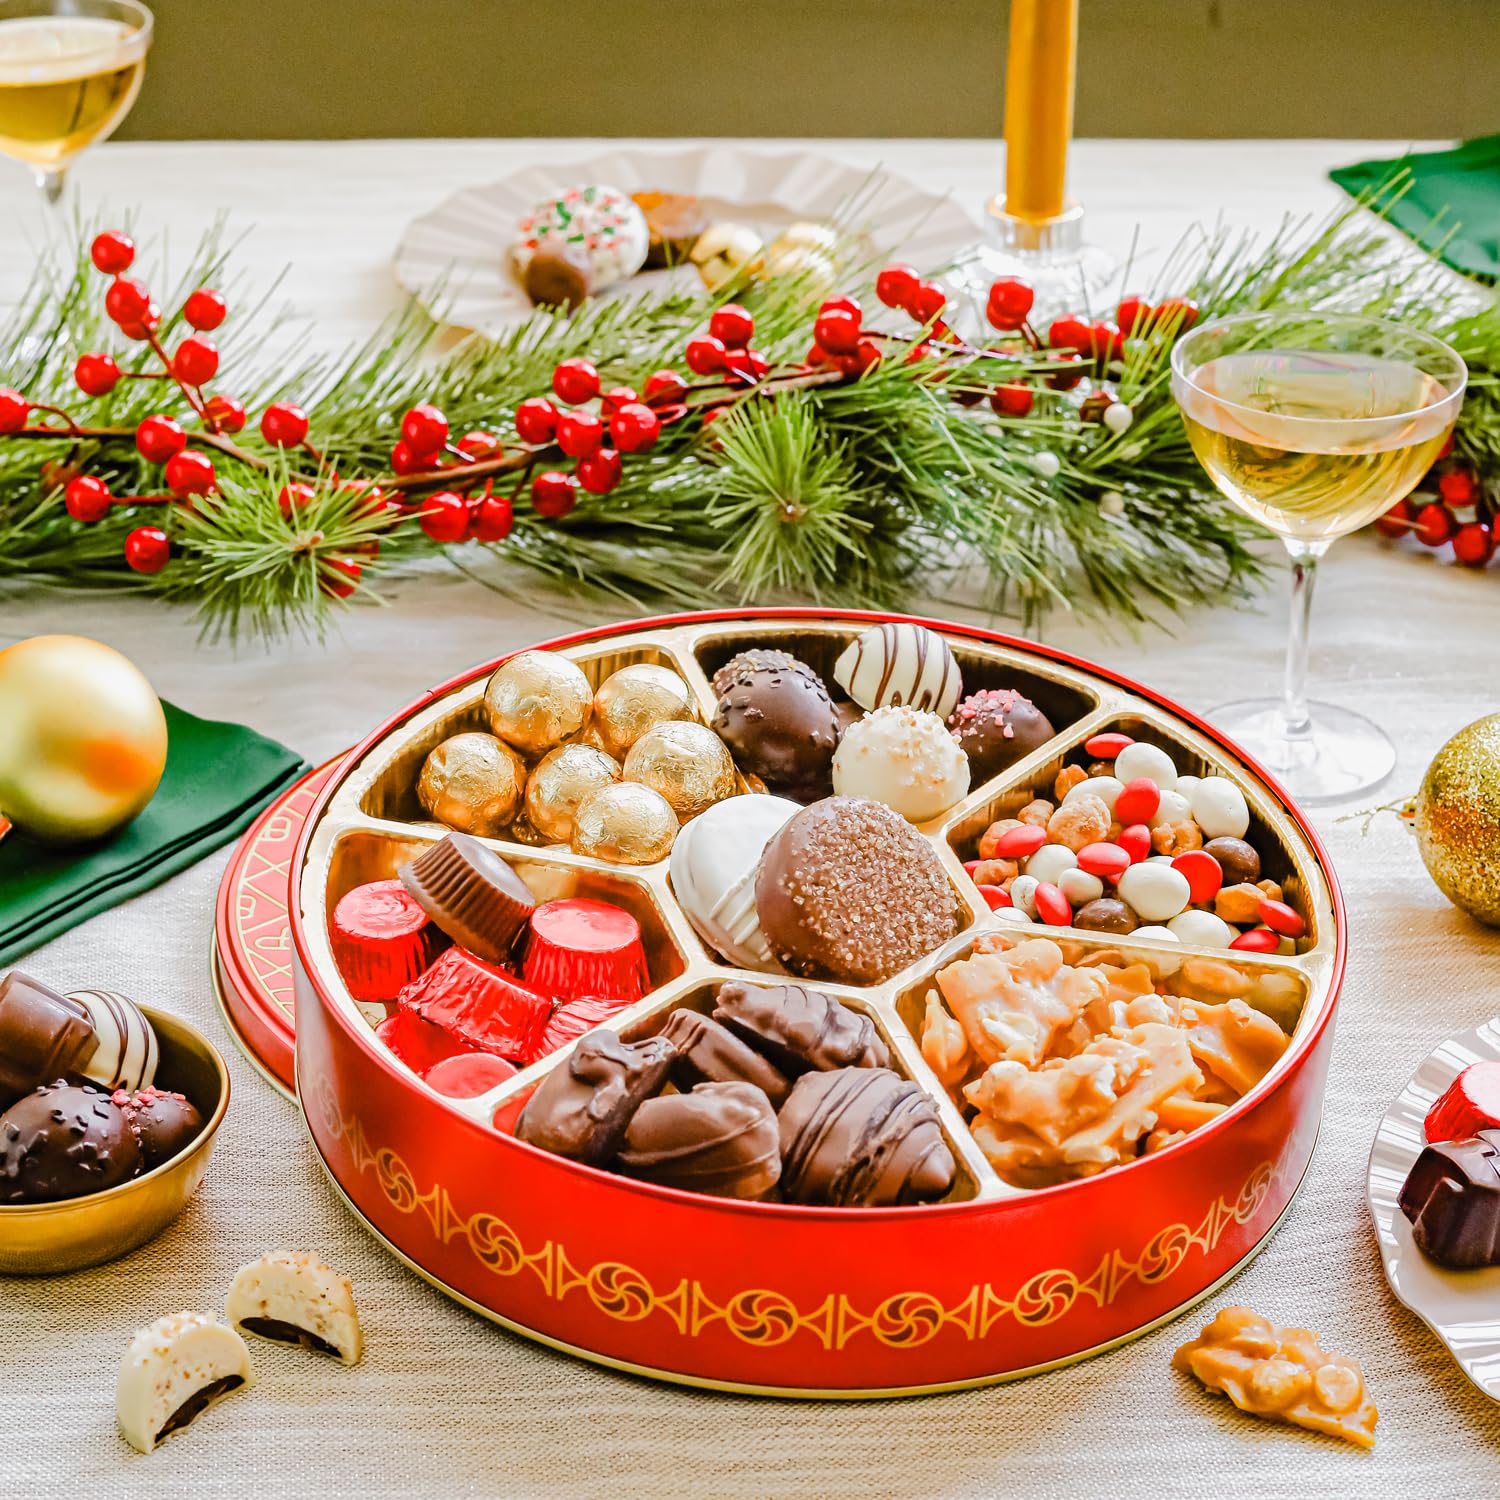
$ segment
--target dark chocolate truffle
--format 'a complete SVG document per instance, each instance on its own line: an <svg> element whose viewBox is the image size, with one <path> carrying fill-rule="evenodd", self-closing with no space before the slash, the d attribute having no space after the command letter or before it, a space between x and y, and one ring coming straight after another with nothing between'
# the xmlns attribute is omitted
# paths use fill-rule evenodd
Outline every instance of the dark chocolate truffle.
<svg viewBox="0 0 1500 1500"><path fill-rule="evenodd" d="M756 882L757 910L763 932L778 960L792 973L862 984L879 983L950 939L959 930L955 899L934 849L903 817L882 804L859 798L831 797L806 808L790 820L765 848Z"/></svg>
<svg viewBox="0 0 1500 1500"><path fill-rule="evenodd" d="M970 695L959 702L946 722L969 759L974 783L996 774L1031 753L1055 736L1051 721L1031 701L1013 689L984 689Z"/></svg>
<svg viewBox="0 0 1500 1500"><path fill-rule="evenodd" d="M810 667L783 651L751 650L738 654L715 674L713 684L719 700L712 726L732 751L742 773L759 779L768 791L808 804L832 791L832 758L842 729L826 687Z"/></svg>
<svg viewBox="0 0 1500 1500"><path fill-rule="evenodd" d="M149 1170L178 1154L200 1133L203 1121L200 1111L184 1094L147 1087L132 1095L120 1091L113 1096L114 1102L123 1108L138 1137L144 1159L144 1170Z"/></svg>
<svg viewBox="0 0 1500 1500"><path fill-rule="evenodd" d="M57 1201L104 1191L137 1174L143 1161L139 1140L124 1111L107 1094L91 1086L58 1082L40 1087L0 1114L0 1202L12 1203Z"/></svg>
<svg viewBox="0 0 1500 1500"><path fill-rule="evenodd" d="M63 995L16 969L0 978L0 1110L46 1083L82 1068L96 1050L99 1040L84 1004Z"/></svg>
<svg viewBox="0 0 1500 1500"><path fill-rule="evenodd" d="M713 1082L696 1085L689 1093L676 1093L644 1101L631 1120L618 1165L628 1174L651 1182L710 1195L743 1199L761 1199L776 1185L781 1169L778 1120L769 1100L761 1090L744 1082Z"/></svg>
<svg viewBox="0 0 1500 1500"><path fill-rule="evenodd" d="M1258 882L1261 872L1259 853L1246 841L1238 837L1222 836L1210 840L1203 845L1204 852L1209 854L1221 865L1224 886Z"/></svg>
<svg viewBox="0 0 1500 1500"><path fill-rule="evenodd" d="M955 1174L955 1161L940 1131L935 1103L919 1088L889 1069L867 1068L808 1073L799 1079L779 1116L783 1164L781 1184L787 1202L841 1206L878 1206L931 1201L949 1191Z"/></svg>
<svg viewBox="0 0 1500 1500"><path fill-rule="evenodd" d="M1398 1205L1412 1225L1413 1237L1421 1250L1437 1263L1457 1270L1500 1265L1500 1129L1484 1129L1475 1138L1428 1144L1418 1157L1399 1194Z"/></svg>
<svg viewBox="0 0 1500 1500"><path fill-rule="evenodd" d="M672 1082L685 1092L702 1083L742 1082L754 1085L767 1095L773 1105L779 1107L790 1090L790 1080L774 1065L718 1021L695 1011L684 1009L672 1013L661 1033L677 1050L671 1066Z"/></svg>
<svg viewBox="0 0 1500 1500"><path fill-rule="evenodd" d="M868 1017L843 1005L835 997L797 985L759 986L733 981L720 988L714 1018L793 1077L811 1070L827 1071L847 1067L888 1067L890 1053Z"/></svg>

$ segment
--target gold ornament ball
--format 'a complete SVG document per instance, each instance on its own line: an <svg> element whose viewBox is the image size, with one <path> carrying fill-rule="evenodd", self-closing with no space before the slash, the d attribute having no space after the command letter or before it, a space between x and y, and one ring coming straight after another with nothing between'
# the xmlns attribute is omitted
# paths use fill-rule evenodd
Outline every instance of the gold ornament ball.
<svg viewBox="0 0 1500 1500"><path fill-rule="evenodd" d="M143 674L122 654L94 640L70 635L33 636L0 652L0 810L22 831L45 843L64 845L98 840L129 822L145 808L156 791L166 763L168 734L161 703Z"/></svg>
<svg viewBox="0 0 1500 1500"><path fill-rule="evenodd" d="M513 750L493 735L477 731L461 733L444 740L429 753L421 769L417 787L418 800L429 815L453 829L478 836L497 836L508 827L520 809L526 775L525 764Z"/></svg>
<svg viewBox="0 0 1500 1500"><path fill-rule="evenodd" d="M525 755L537 756L579 733L586 721L593 696L587 677L575 663L548 651L523 651L500 666L490 678L483 698L491 732Z"/></svg>
<svg viewBox="0 0 1500 1500"><path fill-rule="evenodd" d="M640 865L658 862L670 853L680 822L667 800L647 786L621 781L593 792L578 806L571 846L574 852L616 863Z"/></svg>
<svg viewBox="0 0 1500 1500"><path fill-rule="evenodd" d="M592 792L621 780L621 767L608 754L587 744L573 743L551 750L532 770L526 785L524 803L526 817L537 833L554 842L566 843L571 839L578 807Z"/></svg>
<svg viewBox="0 0 1500 1500"><path fill-rule="evenodd" d="M692 693L684 679L667 667L649 663L636 663L622 667L607 678L594 695L590 733L607 753L617 758L624 757L641 736L660 723L694 718Z"/></svg>
<svg viewBox="0 0 1500 1500"><path fill-rule="evenodd" d="M726 745L710 728L694 722L672 722L656 725L638 740L625 759L624 774L626 781L642 783L661 793L683 823L735 791L734 765Z"/></svg>
<svg viewBox="0 0 1500 1500"><path fill-rule="evenodd" d="M1456 905L1487 925L1500 926L1500 716L1500 712L1480 719L1462 729L1441 748L1429 766L1415 801L1413 824L1422 858L1439 889Z"/></svg>

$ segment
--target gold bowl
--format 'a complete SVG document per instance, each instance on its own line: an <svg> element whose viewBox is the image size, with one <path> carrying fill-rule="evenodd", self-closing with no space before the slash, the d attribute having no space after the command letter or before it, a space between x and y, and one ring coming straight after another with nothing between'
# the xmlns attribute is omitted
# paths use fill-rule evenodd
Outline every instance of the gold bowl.
<svg viewBox="0 0 1500 1500"><path fill-rule="evenodd" d="M204 1116L203 1129L183 1151L142 1175L99 1193L61 1201L0 1206L0 1274L48 1275L74 1271L117 1258L153 1238L177 1217L201 1182L230 1098L230 1081L223 1059L212 1043L184 1019L152 1007L141 1007L159 1037L161 1055L158 1073L160 1086L185 1094Z"/></svg>

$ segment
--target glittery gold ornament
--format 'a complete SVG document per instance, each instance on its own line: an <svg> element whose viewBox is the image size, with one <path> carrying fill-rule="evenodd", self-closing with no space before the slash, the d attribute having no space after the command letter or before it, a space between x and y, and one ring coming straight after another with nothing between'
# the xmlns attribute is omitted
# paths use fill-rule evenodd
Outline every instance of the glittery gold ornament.
<svg viewBox="0 0 1500 1500"><path fill-rule="evenodd" d="M680 824L671 806L661 795L645 785L622 781L595 791L577 809L571 847L574 852L618 863L639 865L657 862L669 855Z"/></svg>
<svg viewBox="0 0 1500 1500"><path fill-rule="evenodd" d="M585 724L593 694L583 671L574 663L552 652L524 651L504 663L491 675L483 698L491 732L525 755L539 755L577 734Z"/></svg>
<svg viewBox="0 0 1500 1500"><path fill-rule="evenodd" d="M102 644L79 636L47 635L30 638L0 651L0 810L22 831L45 843L63 845L96 840L124 825L141 812L154 795L165 767L168 735L161 703L143 675L125 656Z"/></svg>
<svg viewBox="0 0 1500 1500"><path fill-rule="evenodd" d="M616 671L602 683L594 696L590 733L607 753L622 759L641 736L660 723L694 718L694 704L688 684L672 669L649 663L634 663Z"/></svg>
<svg viewBox="0 0 1500 1500"><path fill-rule="evenodd" d="M1411 819L1423 860L1439 889L1456 905L1487 925L1500 926L1500 716L1500 712L1480 719L1461 730L1440 749L1429 766L1415 800Z"/></svg>
<svg viewBox="0 0 1500 1500"><path fill-rule="evenodd" d="M694 722L672 722L656 725L638 740L625 759L624 779L650 786L667 800L680 820L686 821L735 791L734 765L726 745L710 728Z"/></svg>
<svg viewBox="0 0 1500 1500"><path fill-rule="evenodd" d="M526 784L524 804L526 815L535 831L553 841L565 843L571 840L577 808L592 792L620 780L622 768L609 755L587 744L577 743L558 747L547 754L532 770Z"/></svg>
<svg viewBox="0 0 1500 1500"><path fill-rule="evenodd" d="M508 827L520 808L526 774L524 762L510 747L491 734L477 731L461 733L444 740L428 754L420 773L416 794L422 806L431 816L455 830L481 836L497 836Z"/></svg>

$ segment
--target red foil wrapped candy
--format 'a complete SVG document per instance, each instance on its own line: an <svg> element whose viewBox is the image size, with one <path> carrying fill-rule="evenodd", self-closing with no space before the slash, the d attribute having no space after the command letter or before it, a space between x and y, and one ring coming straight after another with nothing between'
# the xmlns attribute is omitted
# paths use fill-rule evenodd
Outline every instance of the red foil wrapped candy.
<svg viewBox="0 0 1500 1500"><path fill-rule="evenodd" d="M603 902L581 897L546 902L531 914L523 974L527 983L556 997L563 1004L586 996L601 997L618 1008L639 999L650 982L638 923L628 912Z"/></svg>
<svg viewBox="0 0 1500 1500"><path fill-rule="evenodd" d="M330 925L331 946L338 969L355 1001L386 1002L424 971L449 941L397 879L390 879L359 886L347 892L336 905Z"/></svg>

